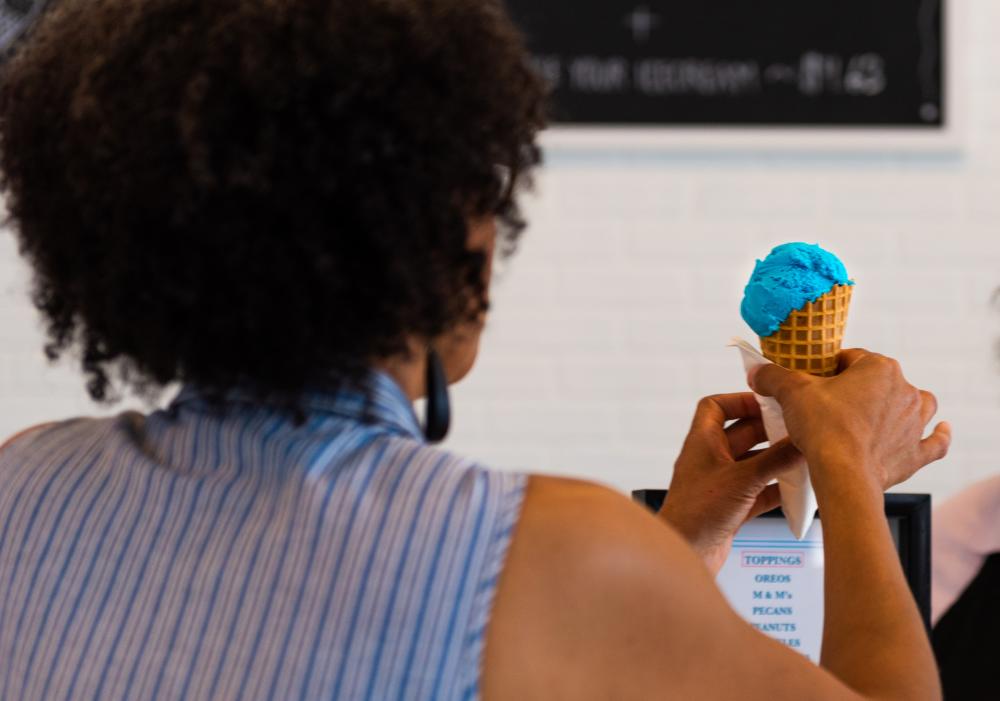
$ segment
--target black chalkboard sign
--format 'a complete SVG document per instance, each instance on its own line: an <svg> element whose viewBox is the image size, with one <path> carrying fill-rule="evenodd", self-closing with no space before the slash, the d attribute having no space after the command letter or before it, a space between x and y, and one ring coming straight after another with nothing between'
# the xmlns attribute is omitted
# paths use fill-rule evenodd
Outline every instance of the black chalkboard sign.
<svg viewBox="0 0 1000 701"><path fill-rule="evenodd" d="M512 16L526 34L537 66L554 87L554 122L575 125L766 125L910 127L932 130L945 127L943 0L506 0Z"/></svg>

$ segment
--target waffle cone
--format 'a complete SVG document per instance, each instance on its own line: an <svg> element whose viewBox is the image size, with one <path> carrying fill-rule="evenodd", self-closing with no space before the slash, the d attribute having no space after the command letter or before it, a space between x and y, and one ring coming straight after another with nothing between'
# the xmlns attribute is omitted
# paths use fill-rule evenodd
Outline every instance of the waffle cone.
<svg viewBox="0 0 1000 701"><path fill-rule="evenodd" d="M853 290L853 286L837 285L829 292L798 310L792 312L778 330L770 336L761 338L762 353L767 359L785 368L820 376L831 376L837 374L839 353L841 349Z"/></svg>

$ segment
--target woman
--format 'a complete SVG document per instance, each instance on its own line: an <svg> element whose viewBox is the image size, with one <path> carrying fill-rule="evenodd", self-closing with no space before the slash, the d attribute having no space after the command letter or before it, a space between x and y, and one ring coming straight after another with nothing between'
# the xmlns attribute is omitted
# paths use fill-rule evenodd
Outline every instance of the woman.
<svg viewBox="0 0 1000 701"><path fill-rule="evenodd" d="M663 513L655 517L598 485L495 472L428 445L447 429L446 387L471 369L486 313L492 254L511 252L521 226L515 197L538 162L544 91L499 3L480 0L83 0L59 5L7 70L0 114L2 165L13 226L36 275L34 297L49 329L49 355L77 354L95 400L131 388L150 394L177 381L186 387L166 411L55 424L17 437L0 456L0 698L615 698L937 698L933 660L881 514L881 491L947 452L947 426L920 441L935 401L907 384L894 361L859 351L845 353L842 376L822 381L768 369L754 379L756 389L782 401L793 441L753 454L764 433L751 394L714 397L701 402ZM712 579L742 521L776 503L771 481L803 456L809 459L824 515L830 580L823 670L755 631L726 606ZM431 397L423 427L413 413L412 400Z"/></svg>
<svg viewBox="0 0 1000 701"><path fill-rule="evenodd" d="M934 528L932 538L932 602L933 644L947 698L951 701L990 699L998 695L995 668L997 631L1000 624L1000 474L968 487L936 508L933 516Z"/></svg>

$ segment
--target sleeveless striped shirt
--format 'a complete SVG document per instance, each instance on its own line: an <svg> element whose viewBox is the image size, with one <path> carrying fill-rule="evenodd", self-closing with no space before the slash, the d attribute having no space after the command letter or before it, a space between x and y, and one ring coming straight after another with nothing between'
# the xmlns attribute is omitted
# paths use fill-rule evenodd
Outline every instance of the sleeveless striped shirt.
<svg viewBox="0 0 1000 701"><path fill-rule="evenodd" d="M167 411L61 423L26 436L0 453L0 699L477 699L485 629L526 480L525 476L493 472L424 444L410 401L387 375L374 374L369 395L349 392L308 397L304 425L279 412L234 398L220 414L195 392L184 391Z"/></svg>

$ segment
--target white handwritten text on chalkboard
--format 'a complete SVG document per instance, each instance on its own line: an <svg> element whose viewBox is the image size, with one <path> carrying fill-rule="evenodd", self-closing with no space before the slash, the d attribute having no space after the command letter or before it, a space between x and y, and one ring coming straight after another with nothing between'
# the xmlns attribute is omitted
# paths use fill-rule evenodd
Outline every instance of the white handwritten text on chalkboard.
<svg viewBox="0 0 1000 701"><path fill-rule="evenodd" d="M760 94L772 89L792 89L807 97L817 97L828 94L875 98L889 87L884 58L874 52L846 57L812 51L803 54L797 61L785 63L777 62L764 66L755 60L729 61L693 58L644 58L634 61L624 57L579 56L567 61L556 55L536 56L534 65L556 91L565 86L577 92L596 94L637 93L648 96L666 96L737 97Z"/></svg>

